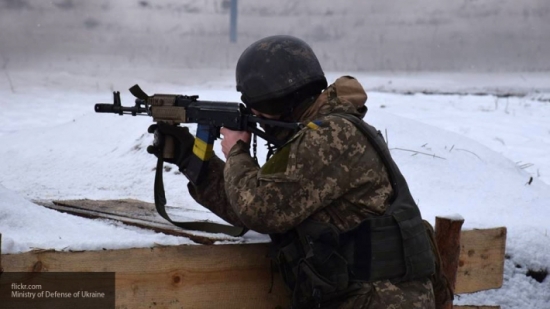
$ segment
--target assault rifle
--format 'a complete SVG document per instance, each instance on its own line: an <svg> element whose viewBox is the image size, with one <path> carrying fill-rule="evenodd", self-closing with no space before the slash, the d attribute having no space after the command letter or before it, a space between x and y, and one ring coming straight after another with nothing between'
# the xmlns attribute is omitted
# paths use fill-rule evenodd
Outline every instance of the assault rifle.
<svg viewBox="0 0 550 309"><path fill-rule="evenodd" d="M224 127L235 131L248 131L259 136L279 148L284 143L257 128L257 124L297 129L303 126L299 123L291 123L267 119L256 116L242 103L209 101L199 101L197 95L157 94L149 96L136 84L128 90L136 97L135 106L127 107L121 105L120 92L113 92L113 104L99 103L95 105L95 112L102 113L129 114L133 116L142 115L153 117L153 122L163 122L173 125L178 125L184 123L197 123L197 129L193 152L186 171L187 178L194 184L199 184L208 166L208 162L213 155L213 142L220 137L220 128ZM188 229L224 233L237 237L247 231L244 229L206 222L174 222L167 215L165 209L166 201L162 176L164 158L174 158L174 140L169 136L165 136L164 140L155 140L156 145L164 149L158 157L154 187L156 208L160 215L175 225Z"/></svg>

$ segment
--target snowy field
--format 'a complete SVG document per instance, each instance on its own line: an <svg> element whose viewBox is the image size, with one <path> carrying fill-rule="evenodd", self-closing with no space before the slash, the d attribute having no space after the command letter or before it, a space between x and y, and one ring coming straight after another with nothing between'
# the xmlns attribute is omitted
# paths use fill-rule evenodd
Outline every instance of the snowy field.
<svg viewBox="0 0 550 309"><path fill-rule="evenodd" d="M34 249L91 250L194 244L186 238L169 236L105 220L91 220L63 214L33 204L31 200L133 198L152 202L155 159L144 150L153 138L146 131L152 120L148 118L93 113L94 103L111 102L113 89L121 91L123 105L134 103L127 89L138 82L147 93L198 94L204 100L239 101L239 95L234 90L234 65L242 50L255 40L270 34L289 34L303 38L312 45L326 70L382 70L378 73L353 73L367 89L369 111L365 119L383 132L425 218L434 224L435 216L459 214L465 218L465 229L507 226L508 234L503 288L459 297L458 304L500 305L504 308L550 309L550 279L539 282L526 274L550 269L549 217L550 213L550 66L550 4L541 0L499 0L442 2L437 0L403 1L339 1L337 7L332 0L239 1L238 43L227 44L229 11L227 0L155 0L83 1L0 0L0 199L0 228L3 254L26 252ZM172 214L180 219L222 221L188 197L185 178L173 169L165 172L166 193ZM232 243L269 241L265 235L249 232ZM331 73L328 79L332 81L341 74ZM260 161L266 152L260 148Z"/></svg>
<svg viewBox="0 0 550 309"><path fill-rule="evenodd" d="M354 74L369 91L368 112L365 120L374 125L387 137L391 152L406 178L425 218L433 224L437 215L459 214L465 218L464 228L508 227L504 288L459 297L458 304L500 305L504 308L550 308L550 278L540 282L525 274L550 268L549 216L550 212L550 124L550 90L531 86L548 84L540 76L528 87L493 78L479 79L483 82L450 83L447 75L423 76L424 88L420 89L414 76L389 80L364 73ZM197 94L204 100L239 101L230 72L203 71L186 78L181 83L160 81L176 79L158 76L139 79L121 71L119 76L78 76L59 71L48 75L35 72L11 72L9 82L0 83L0 230L2 234L2 253L17 253L37 249L74 250L94 250L164 245L193 244L188 239L160 234L104 220L90 220L59 213L33 204L30 200L133 198L152 202L155 159L144 150L153 138L146 131L151 122L150 118L93 113L93 104L112 101L112 90L121 90L123 105L131 105L133 101L127 89L137 82L149 93L170 93ZM186 179L174 169L164 172L168 204L178 208L173 213L188 219L221 221L192 200L186 190ZM233 242L269 241L266 236L251 232ZM450 93L459 92L463 94L421 94L422 89L426 92ZM260 147L259 159L265 158L265 150ZM329 74L330 82L339 74ZM486 91L488 95L468 95ZM507 97L506 92L521 95ZM215 151L223 157L217 144Z"/></svg>

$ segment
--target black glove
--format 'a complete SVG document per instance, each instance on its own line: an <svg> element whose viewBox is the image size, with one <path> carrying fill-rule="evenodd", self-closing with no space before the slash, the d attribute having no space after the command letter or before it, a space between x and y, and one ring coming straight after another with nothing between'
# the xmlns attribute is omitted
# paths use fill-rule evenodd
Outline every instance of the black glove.
<svg viewBox="0 0 550 309"><path fill-rule="evenodd" d="M174 154L173 158L164 158L164 161L169 163L176 164L180 170L185 169L191 156L195 138L189 131L188 127L183 126L183 127L172 125L162 122L158 122L157 124L153 124L148 129L148 133L155 133L155 139L153 145L147 147L147 152L153 154L158 157L162 153L163 149L164 141L167 136L171 136L174 141Z"/></svg>

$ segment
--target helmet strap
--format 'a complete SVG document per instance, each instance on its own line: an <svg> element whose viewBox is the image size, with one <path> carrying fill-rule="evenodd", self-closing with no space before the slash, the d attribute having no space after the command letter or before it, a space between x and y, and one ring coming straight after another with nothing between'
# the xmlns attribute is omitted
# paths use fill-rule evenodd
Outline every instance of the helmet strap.
<svg viewBox="0 0 550 309"><path fill-rule="evenodd" d="M254 132L253 137L252 149L253 151L253 158L256 163L257 164L258 164L257 153L257 136Z"/></svg>

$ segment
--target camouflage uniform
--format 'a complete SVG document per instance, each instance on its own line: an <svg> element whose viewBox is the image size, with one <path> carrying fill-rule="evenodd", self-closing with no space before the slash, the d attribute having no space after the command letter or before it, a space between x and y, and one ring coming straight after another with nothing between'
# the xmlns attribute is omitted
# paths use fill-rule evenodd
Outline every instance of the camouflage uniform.
<svg viewBox="0 0 550 309"><path fill-rule="evenodd" d="M189 191L196 201L203 205L233 225L244 226L261 233L272 234L286 232L296 227L307 218L332 224L342 232L349 230L368 217L382 214L388 205L392 190L386 169L380 158L366 138L353 124L343 118L331 115L335 113L353 114L362 117L366 114L365 104L367 96L362 87L354 78L343 76L331 85L304 111L295 111L292 117L308 126L298 132L260 168L250 154L248 145L240 141L232 148L225 163L216 157L211 160L208 174L200 187L189 184ZM431 280L427 279L393 284L388 280L364 283L350 295L333 303L323 303L323 308L435 308Z"/></svg>

